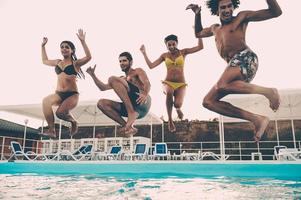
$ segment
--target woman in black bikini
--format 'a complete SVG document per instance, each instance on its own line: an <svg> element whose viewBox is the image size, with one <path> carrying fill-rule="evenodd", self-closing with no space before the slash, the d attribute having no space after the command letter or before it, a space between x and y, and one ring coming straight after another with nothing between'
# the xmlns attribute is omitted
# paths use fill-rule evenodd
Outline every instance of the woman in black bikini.
<svg viewBox="0 0 301 200"><path fill-rule="evenodd" d="M77 35L83 47L86 56L80 59L77 59L75 53L75 47L73 43L69 41L62 41L60 45L61 53L64 59L49 60L46 51L45 46L48 40L45 36L43 39L42 46L42 58L43 64L50 66L55 67L55 71L58 77L56 90L54 94L51 94L43 99L43 112L49 128L44 134L50 137L56 137L54 122L54 114L51 106L57 105L59 106L55 114L60 119L67 121L71 123L71 127L70 134L73 135L76 133L78 128L76 120L73 118L69 111L75 107L78 103L79 95L76 83L76 77L85 77L80 67L86 63L91 60L91 55L88 47L85 41L85 34L82 29L79 29Z"/></svg>

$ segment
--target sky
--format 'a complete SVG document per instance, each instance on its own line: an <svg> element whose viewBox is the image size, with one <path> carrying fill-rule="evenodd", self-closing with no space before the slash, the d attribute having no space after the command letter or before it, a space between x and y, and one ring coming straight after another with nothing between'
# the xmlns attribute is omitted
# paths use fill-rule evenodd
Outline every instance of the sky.
<svg viewBox="0 0 301 200"><path fill-rule="evenodd" d="M85 71L87 67L97 64L96 75L105 82L111 75L122 75L118 61L118 55L124 51L129 51L133 56L134 62L133 67L141 67L146 71L151 83L152 106L150 110L158 116L163 116L167 119L164 96L161 81L166 77L166 68L164 63L152 70L148 68L139 49L143 43L151 60L157 59L162 53L167 51L164 41L164 37L170 34L178 35L179 49L197 46L197 40L194 36L193 26L194 22L194 14L190 11L185 11L185 7L192 2L202 5L202 18L203 26L207 27L214 23L219 23L219 17L211 16L203 1L177 0L122 0L118 1L80 0L0 0L1 35L0 40L1 70L0 89L1 93L0 105L30 104L41 103L43 98L55 91L57 77L53 68L42 64L41 57L41 43L43 37L48 37L46 48L49 59L56 59L61 58L59 45L62 40L72 40L77 48L77 58L83 57L84 53L76 34L78 29L82 28L86 33L86 40L92 55L92 60L81 68ZM260 22L253 22L249 24L246 37L247 45L259 56L259 68L256 76L252 83L268 87L275 87L279 89L300 88L301 82L300 76L301 68L298 58L300 53L301 37L301 29L297 14L301 5L301 1L277 0L283 11L282 15L278 18ZM202 107L202 100L206 94L216 82L227 65L220 57L215 46L214 37L204 38L204 49L196 53L187 56L185 62L185 77L188 85L183 106L184 118L200 120L214 118L216 114ZM112 91L100 92L86 73L86 79L77 81L80 94L80 101L95 100L102 98L119 99ZM242 0L240 6L234 14L242 10L256 10L268 8L265 0L247 1ZM11 116L6 113L0 113L0 118Z"/></svg>

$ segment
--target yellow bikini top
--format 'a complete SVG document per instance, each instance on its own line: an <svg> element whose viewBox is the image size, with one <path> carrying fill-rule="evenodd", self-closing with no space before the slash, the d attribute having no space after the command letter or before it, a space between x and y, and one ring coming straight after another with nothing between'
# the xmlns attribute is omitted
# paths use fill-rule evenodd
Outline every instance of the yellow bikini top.
<svg viewBox="0 0 301 200"><path fill-rule="evenodd" d="M182 67L183 69L184 65L184 57L185 56L181 55L179 56L174 60L176 61L174 61L167 57L165 59L165 63L167 68L174 67Z"/></svg>

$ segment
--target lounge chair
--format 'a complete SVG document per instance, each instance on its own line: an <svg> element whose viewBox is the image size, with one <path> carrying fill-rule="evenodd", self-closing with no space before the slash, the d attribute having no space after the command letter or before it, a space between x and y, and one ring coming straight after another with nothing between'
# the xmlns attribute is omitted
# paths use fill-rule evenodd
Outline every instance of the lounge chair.
<svg viewBox="0 0 301 200"><path fill-rule="evenodd" d="M41 157L42 155L43 159L44 159L48 159L46 157L44 158L43 155L44 154L36 154L35 152L29 151L28 151L25 153L22 147L19 142L13 141L11 141L10 148L11 146L12 154L8 160L9 161L13 159L11 158L15 158L17 160L21 159L24 160L34 160L38 157Z"/></svg>
<svg viewBox="0 0 301 200"><path fill-rule="evenodd" d="M139 145L139 143L135 145L135 148L134 153L128 154L126 154L124 155L125 159L136 160L134 159L142 160L146 160L148 151L148 148L146 144L140 143Z"/></svg>
<svg viewBox="0 0 301 200"><path fill-rule="evenodd" d="M279 155L279 150L282 149L287 149L287 147L285 146L280 145L278 146L274 146L274 157L273 158L277 160L280 160Z"/></svg>
<svg viewBox="0 0 301 200"><path fill-rule="evenodd" d="M111 147L110 153L106 154L107 161L108 160L116 160L120 159L122 151L122 147L120 146L112 146L112 149Z"/></svg>
<svg viewBox="0 0 301 200"><path fill-rule="evenodd" d="M163 158L163 159L166 158L168 160L170 160L171 156L169 150L168 152L167 144L165 143L155 143L155 148L153 156L155 160L157 157L158 159Z"/></svg>
<svg viewBox="0 0 301 200"><path fill-rule="evenodd" d="M68 150L64 150L57 154L52 160L73 160L78 161L86 159L91 159L91 155L93 146L92 144L87 144L80 146L77 150L73 152L73 153Z"/></svg>
<svg viewBox="0 0 301 200"><path fill-rule="evenodd" d="M292 161L301 161L301 151L299 149L295 148L281 148L283 149L279 149L279 151L278 156L279 160Z"/></svg>
<svg viewBox="0 0 301 200"><path fill-rule="evenodd" d="M189 153L185 151L183 151L180 155L181 160L187 160L196 161L201 159L201 151L199 151L196 153Z"/></svg>
<svg viewBox="0 0 301 200"><path fill-rule="evenodd" d="M202 152L200 156L200 160L204 160L204 158L209 157L209 158L213 158L215 160L222 160L222 156L218 154L216 154L212 152L208 152L210 151L206 152ZM225 154L224 156L224 160L227 160L229 157L230 156Z"/></svg>

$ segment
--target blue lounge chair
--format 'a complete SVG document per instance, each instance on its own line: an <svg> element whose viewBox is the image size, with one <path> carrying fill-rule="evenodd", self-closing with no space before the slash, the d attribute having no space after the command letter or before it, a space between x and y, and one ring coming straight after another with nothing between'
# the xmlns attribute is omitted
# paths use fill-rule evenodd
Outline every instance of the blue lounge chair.
<svg viewBox="0 0 301 200"><path fill-rule="evenodd" d="M116 146L112 146L112 147L110 151L110 153L106 154L107 161L108 160L116 160L120 159L122 151L122 150L121 146L117 146L119 145Z"/></svg>
<svg viewBox="0 0 301 200"><path fill-rule="evenodd" d="M12 154L8 160L10 161L12 158L16 158L14 159L19 160L19 158L23 160L25 159L26 160L33 160L38 156L35 152L29 151L25 153L22 147L19 142L13 141L11 141L11 147L10 145L12 152Z"/></svg>
<svg viewBox="0 0 301 200"><path fill-rule="evenodd" d="M78 149L73 152L73 153L68 150L64 150L59 153L53 160L71 160L78 161L86 159L91 159L92 155L93 144L86 144L81 146Z"/></svg>
<svg viewBox="0 0 301 200"><path fill-rule="evenodd" d="M142 160L146 160L148 151L148 148L146 144L142 143L139 143L135 145L135 148L134 153L124 155L125 158L129 158L131 160L136 160L134 159Z"/></svg>
<svg viewBox="0 0 301 200"><path fill-rule="evenodd" d="M160 158L158 159L163 158L163 159L166 158L168 160L170 160L170 152L168 151L167 144L165 143L155 143L155 148L153 157L155 158L153 159Z"/></svg>

